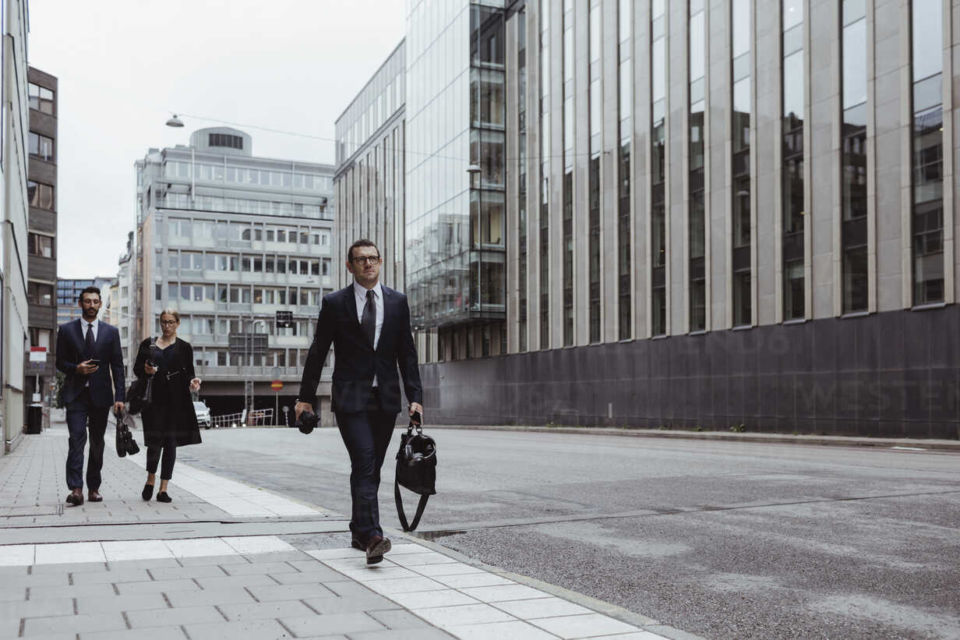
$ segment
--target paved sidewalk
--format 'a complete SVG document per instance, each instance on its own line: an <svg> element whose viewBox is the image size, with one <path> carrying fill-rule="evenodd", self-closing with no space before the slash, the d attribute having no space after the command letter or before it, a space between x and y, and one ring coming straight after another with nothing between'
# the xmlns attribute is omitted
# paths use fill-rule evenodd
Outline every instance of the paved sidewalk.
<svg viewBox="0 0 960 640"><path fill-rule="evenodd" d="M55 421L52 429L25 438L18 450L0 459L0 637L33 639L210 638L349 638L353 640L511 639L600 638L636 640L691 636L609 605L485 567L434 545L391 531L394 547L381 564L368 567L361 552L351 549L345 517L178 463L170 489L172 505L141 501L144 455L118 459L109 436L103 472L103 503L64 508L67 439L65 426Z"/></svg>

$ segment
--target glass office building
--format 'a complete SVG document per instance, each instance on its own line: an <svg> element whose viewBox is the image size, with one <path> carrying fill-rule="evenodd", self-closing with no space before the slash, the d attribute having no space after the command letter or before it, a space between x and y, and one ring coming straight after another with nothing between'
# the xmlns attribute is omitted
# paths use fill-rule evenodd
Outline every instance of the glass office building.
<svg viewBox="0 0 960 640"><path fill-rule="evenodd" d="M948 0L890 2L793 0L712 2L701 0L444 2L410 0L406 45L406 276L418 325L439 339L421 344L444 420L494 422L719 426L744 423L762 429L959 436L960 402L956 388L960 356L950 336L960 333L955 163L958 148L951 88L959 78L950 53L960 40L951 28L958 9ZM445 362L504 354L495 364L448 367ZM468 388L485 401L479 405L451 391ZM937 401L913 401L917 392Z"/></svg>

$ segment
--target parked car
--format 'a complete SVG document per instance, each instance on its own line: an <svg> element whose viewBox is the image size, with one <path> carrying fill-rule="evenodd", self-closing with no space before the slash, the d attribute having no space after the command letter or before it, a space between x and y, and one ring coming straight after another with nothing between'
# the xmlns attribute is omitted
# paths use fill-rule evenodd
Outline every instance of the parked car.
<svg viewBox="0 0 960 640"><path fill-rule="evenodd" d="M209 408L201 401L195 401L193 403L197 419L198 426L209 430L213 425Z"/></svg>

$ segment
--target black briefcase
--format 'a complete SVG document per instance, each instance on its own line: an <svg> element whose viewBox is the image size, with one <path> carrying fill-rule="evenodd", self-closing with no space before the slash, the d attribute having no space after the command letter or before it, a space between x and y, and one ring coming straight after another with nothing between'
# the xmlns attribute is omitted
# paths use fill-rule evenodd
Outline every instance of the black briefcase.
<svg viewBox="0 0 960 640"><path fill-rule="evenodd" d="M411 422L405 433L401 435L400 447L396 456L395 499L399 519L404 531L414 531L418 525L430 495L435 494L437 458L435 441L430 437L423 434L421 426ZM404 511L400 489L401 486L420 495L419 502L413 521L409 525Z"/></svg>

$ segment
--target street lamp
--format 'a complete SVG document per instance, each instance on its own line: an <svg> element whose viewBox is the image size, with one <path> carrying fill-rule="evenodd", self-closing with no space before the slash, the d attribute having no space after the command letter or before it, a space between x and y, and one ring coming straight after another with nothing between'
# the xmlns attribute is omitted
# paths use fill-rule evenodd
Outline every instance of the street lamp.
<svg viewBox="0 0 960 640"><path fill-rule="evenodd" d="M180 128L184 127L184 123L179 118L178 114L172 114L171 118L166 121L166 126L174 128Z"/></svg>

